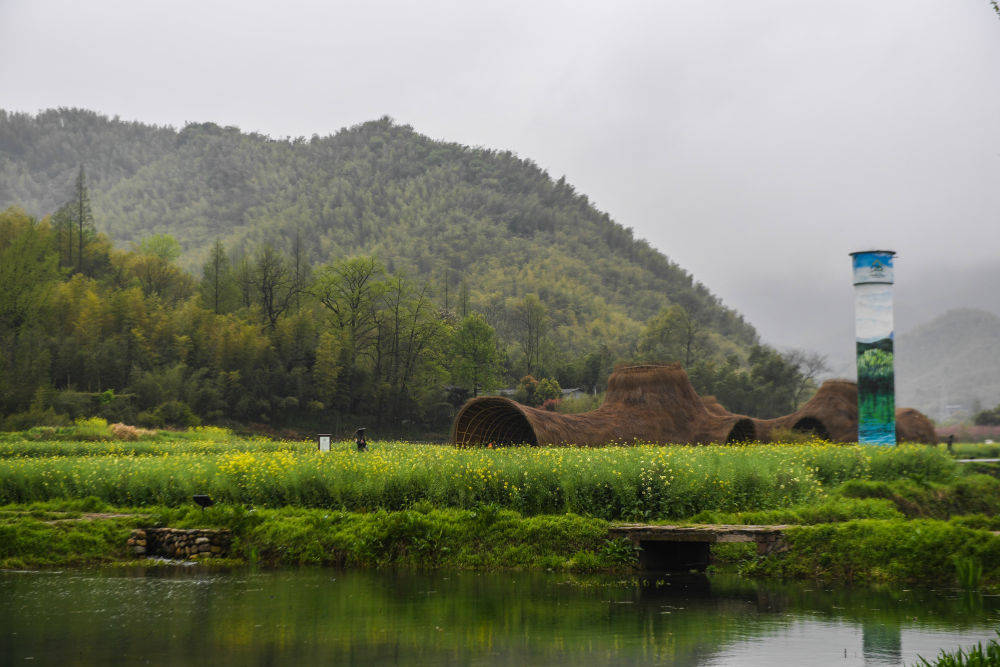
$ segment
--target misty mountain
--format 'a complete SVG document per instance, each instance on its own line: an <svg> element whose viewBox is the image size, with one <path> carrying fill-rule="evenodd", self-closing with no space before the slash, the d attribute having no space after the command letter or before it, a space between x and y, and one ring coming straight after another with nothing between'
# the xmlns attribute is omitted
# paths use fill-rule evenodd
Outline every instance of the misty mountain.
<svg viewBox="0 0 1000 667"><path fill-rule="evenodd" d="M38 216L52 212L69 197L78 165L87 168L96 227L122 246L162 232L173 235L183 247L182 265L197 272L210 246L219 238L236 254L266 242L287 250L295 242L316 265L357 254L375 254L391 269L429 280L446 300L466 290L473 307L488 315L503 310L504 301L535 291L549 312L553 344L572 354L606 343L620 351L636 338L641 325L667 304L681 304L711 333L722 351L743 351L758 340L754 329L684 270L595 207L563 179L554 179L532 162L517 155L433 140L387 118L348 128L330 136L279 140L210 123L189 124L180 130L123 121L82 110L57 109L35 115L0 112L0 209L15 204Z"/></svg>
<svg viewBox="0 0 1000 667"><path fill-rule="evenodd" d="M983 407L991 407L1000 403L1000 316L983 310L962 308L952 310L906 333L899 334L896 340L897 405L917 408L939 421Z"/></svg>

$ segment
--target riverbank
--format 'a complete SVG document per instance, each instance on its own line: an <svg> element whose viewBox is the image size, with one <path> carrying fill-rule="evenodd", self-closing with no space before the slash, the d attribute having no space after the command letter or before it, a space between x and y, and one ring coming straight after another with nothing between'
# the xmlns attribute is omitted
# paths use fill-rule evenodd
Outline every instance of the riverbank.
<svg viewBox="0 0 1000 667"><path fill-rule="evenodd" d="M624 542L608 539L608 521L574 515L524 517L515 512L487 506L472 510L422 508L393 512L380 511L361 513L301 508L249 509L238 506L215 506L205 510L159 506L111 507L95 499L0 506L0 568L131 563L136 557L126 544L133 529L153 527L228 529L234 540L225 559L202 559L201 565L257 564L268 567L314 565L349 567L385 567L484 569L547 569L579 572L632 570L635 559L634 550Z"/></svg>
<svg viewBox="0 0 1000 667"><path fill-rule="evenodd" d="M495 570L545 570L571 572L636 572L638 554L629 542L609 538L610 521L570 514L525 517L513 511L487 506L472 510L422 508L393 512L358 513L303 508L247 509L242 507L174 508L160 506L113 507L93 499L83 500L0 506L0 569L133 564L137 558L126 544L133 529L153 527L228 529L234 535L231 549L223 558L200 560L199 567L222 567L251 564L267 567L318 565L357 568L387 567ZM788 508L780 518L800 524L785 529L786 551L759 557L751 544L715 545L712 569L754 577L818 580L841 583L900 583L996 590L1000 585L1000 520L984 515L963 515L945 519L906 519L889 500L837 498L820 505Z"/></svg>

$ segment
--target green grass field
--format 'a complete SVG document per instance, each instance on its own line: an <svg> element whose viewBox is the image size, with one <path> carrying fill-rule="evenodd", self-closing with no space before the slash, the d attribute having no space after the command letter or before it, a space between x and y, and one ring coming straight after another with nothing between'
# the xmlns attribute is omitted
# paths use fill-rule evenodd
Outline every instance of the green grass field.
<svg viewBox="0 0 1000 667"><path fill-rule="evenodd" d="M891 480L901 478L941 482L955 476L956 463L943 451L917 446L885 447L842 446L819 442L783 445L562 448L457 449L449 446L375 441L367 453L357 453L351 443L335 443L331 452L317 452L313 444L237 438L220 429L200 429L171 438L158 434L145 441L55 441L9 438L0 443L0 502L15 503L94 497L114 505L188 505L193 494L205 492L221 503L263 507L290 506L341 509L350 511L403 510L424 502L438 508L468 509L490 504L526 515L574 513L610 520L661 520L683 518L705 511L770 510L822 500L825 491L849 479Z"/></svg>
<svg viewBox="0 0 1000 667"><path fill-rule="evenodd" d="M444 445L376 441L362 454L349 442L334 443L331 452L318 452L314 443L237 436L220 428L200 428L182 432L131 432L91 419L65 429L38 429L0 436L0 567L93 563L128 560L123 541L132 527L143 525L228 527L236 535L234 558L274 565L313 564L557 568L577 571L627 568L636 553L606 537L610 521L790 524L790 551L761 559L745 544L716 549L718 565L752 575L867 581L969 582L970 588L1000 584L1000 539L1000 483L989 464L959 465L944 447L837 445L820 441L741 445L459 449ZM219 504L203 513L192 505L191 496L206 492ZM83 512L106 512L128 516L75 520Z"/></svg>

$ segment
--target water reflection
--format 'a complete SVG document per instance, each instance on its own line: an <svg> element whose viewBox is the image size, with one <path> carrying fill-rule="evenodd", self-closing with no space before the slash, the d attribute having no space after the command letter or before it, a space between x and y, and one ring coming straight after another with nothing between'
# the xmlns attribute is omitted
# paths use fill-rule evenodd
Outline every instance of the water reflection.
<svg viewBox="0 0 1000 667"><path fill-rule="evenodd" d="M79 664L179 664L208 663L227 665L337 662L349 664L650 664L910 664L919 652L929 657L939 650L990 638L1000 618L998 598L922 591L821 590L808 586L763 584L721 577L663 577L658 580L541 574L389 573L307 570L216 574L159 570L125 572L0 573L0 664L20 664L25 660Z"/></svg>

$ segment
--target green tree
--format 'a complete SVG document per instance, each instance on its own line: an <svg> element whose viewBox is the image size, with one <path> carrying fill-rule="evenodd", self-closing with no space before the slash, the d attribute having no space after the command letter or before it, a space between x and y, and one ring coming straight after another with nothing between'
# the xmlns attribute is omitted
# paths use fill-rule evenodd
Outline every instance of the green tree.
<svg viewBox="0 0 1000 667"><path fill-rule="evenodd" d="M327 313L341 340L341 365L345 380L340 383L342 401L355 408L361 399L357 392L364 376L362 364L366 362L374 363L380 348L378 336L381 332L379 315L387 285L384 267L373 257L356 257L322 267L318 272L311 291Z"/></svg>
<svg viewBox="0 0 1000 667"><path fill-rule="evenodd" d="M23 408L38 386L47 383L47 355L42 348L42 311L48 295L59 275L57 253L53 251L47 228L17 209L0 212L0 325L0 409L5 406L9 409Z"/></svg>
<svg viewBox="0 0 1000 667"><path fill-rule="evenodd" d="M172 236L168 234L158 234L143 239L139 246L138 250L143 254L156 257L168 263L172 263L180 257L182 250L178 241Z"/></svg>
<svg viewBox="0 0 1000 667"><path fill-rule="evenodd" d="M269 243L265 243L255 253L248 278L251 282L250 292L254 301L254 305L258 306L267 327L273 330L279 320L294 303L305 287L302 281L302 276L297 273L288 258Z"/></svg>
<svg viewBox="0 0 1000 667"><path fill-rule="evenodd" d="M537 372L541 369L543 348L548 332L550 321L546 308L536 293L530 293L514 303L510 311L510 320L515 336L525 360L525 366L529 372Z"/></svg>
<svg viewBox="0 0 1000 667"><path fill-rule="evenodd" d="M534 399L536 403L540 405L544 403L548 400L559 400L562 396L562 391L558 382L552 378L543 378L538 384L534 393Z"/></svg>
<svg viewBox="0 0 1000 667"><path fill-rule="evenodd" d="M133 278L137 280L146 296L156 296L168 302L177 302L190 296L194 288L194 281L191 276L172 263L171 256L176 257L170 250L171 242L176 243L170 236L160 236L149 243L145 241L137 246L136 251L127 257L127 270Z"/></svg>
<svg viewBox="0 0 1000 667"><path fill-rule="evenodd" d="M532 375L527 375L522 377L517 386L513 395L513 399L520 403L533 406L537 404L535 397L535 393L540 382Z"/></svg>
<svg viewBox="0 0 1000 667"><path fill-rule="evenodd" d="M217 314L231 311L237 298L237 288L233 275L232 266L221 240L217 239L213 245L208 258L203 266L199 289L203 303Z"/></svg>
<svg viewBox="0 0 1000 667"><path fill-rule="evenodd" d="M68 204L72 219L75 224L77 235L77 247L78 251L77 264L77 271L84 272L84 258L85 234L94 234L94 225L89 194L86 182L86 177L83 165L81 163L74 186L74 194L72 199Z"/></svg>
<svg viewBox="0 0 1000 667"><path fill-rule="evenodd" d="M642 332L638 346L641 356L647 361L679 361L688 369L696 359L702 359L710 353L711 343L707 331L698 318L694 317L681 305L673 305L664 308L646 324Z"/></svg>
<svg viewBox="0 0 1000 667"><path fill-rule="evenodd" d="M331 406L336 402L338 394L338 385L342 371L341 342L339 334L329 331L324 331L319 336L315 357L313 373L316 394L325 406Z"/></svg>
<svg viewBox="0 0 1000 667"><path fill-rule="evenodd" d="M452 377L454 384L471 389L473 396L477 396L480 390L490 390L500 385L501 358L494 329L476 312L463 319L453 338L453 358Z"/></svg>
<svg viewBox="0 0 1000 667"><path fill-rule="evenodd" d="M1000 404L991 410L987 410L977 411L974 417L974 422L976 425L987 426L993 426L1000 425Z"/></svg>

